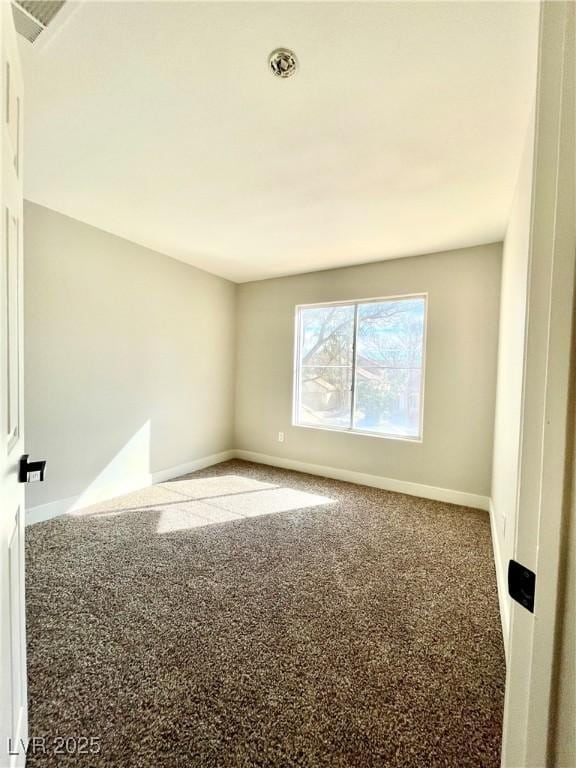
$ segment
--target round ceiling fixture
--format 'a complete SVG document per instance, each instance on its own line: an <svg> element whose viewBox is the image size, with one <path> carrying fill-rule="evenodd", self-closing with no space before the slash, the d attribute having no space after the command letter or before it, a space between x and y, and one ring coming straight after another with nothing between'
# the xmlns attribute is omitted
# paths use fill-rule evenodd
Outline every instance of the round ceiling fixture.
<svg viewBox="0 0 576 768"><path fill-rule="evenodd" d="M298 63L295 55L291 50L284 48L278 48L271 53L269 57L269 65L272 72L275 76L282 78L287 78L292 76L297 71Z"/></svg>

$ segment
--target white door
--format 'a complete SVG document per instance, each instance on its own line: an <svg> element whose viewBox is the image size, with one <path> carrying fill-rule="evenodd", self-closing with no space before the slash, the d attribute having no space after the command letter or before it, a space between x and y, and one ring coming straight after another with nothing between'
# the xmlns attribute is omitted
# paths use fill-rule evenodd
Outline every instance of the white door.
<svg viewBox="0 0 576 768"><path fill-rule="evenodd" d="M22 150L23 84L10 2L1 2L0 7L1 77L1 112L0 223L0 494L0 768L24 765L27 734L27 702L24 583L24 485L18 482L18 462L24 452L23 419L22 279L22 227L23 205L22 178Z"/></svg>

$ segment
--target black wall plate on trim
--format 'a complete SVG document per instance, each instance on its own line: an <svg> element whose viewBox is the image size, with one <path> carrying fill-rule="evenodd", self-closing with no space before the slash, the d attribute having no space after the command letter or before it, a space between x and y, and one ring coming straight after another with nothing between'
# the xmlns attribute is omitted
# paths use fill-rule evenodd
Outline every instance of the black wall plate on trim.
<svg viewBox="0 0 576 768"><path fill-rule="evenodd" d="M532 613L534 613L535 587L536 575L535 573L514 560L510 560L508 570L508 590L511 597Z"/></svg>

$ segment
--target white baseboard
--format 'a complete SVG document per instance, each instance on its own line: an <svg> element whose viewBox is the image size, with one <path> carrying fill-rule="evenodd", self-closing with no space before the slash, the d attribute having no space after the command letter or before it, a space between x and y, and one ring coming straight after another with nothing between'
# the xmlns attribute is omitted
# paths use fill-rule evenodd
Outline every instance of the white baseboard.
<svg viewBox="0 0 576 768"><path fill-rule="evenodd" d="M109 485L90 488L81 494L29 508L26 512L26 525L37 523L68 513L74 512L84 508L149 486L153 484L166 481L234 458L236 452L229 450L220 453L207 456L179 465L151 473L131 477L121 482Z"/></svg>
<svg viewBox="0 0 576 768"><path fill-rule="evenodd" d="M437 487L338 468L303 462L276 456L262 454L244 450L237 450L233 452L236 458L306 473L386 490L488 511L489 507L489 497L455 490Z"/></svg>
<svg viewBox="0 0 576 768"><path fill-rule="evenodd" d="M19 711L15 735L8 740L7 743L0 746L0 760L8 759L5 765L9 768L25 768L26 758L26 752L28 744L27 715L27 707L21 707ZM8 754L7 756L5 750L8 746Z"/></svg>
<svg viewBox="0 0 576 768"><path fill-rule="evenodd" d="M152 473L151 478L151 484L159 483L197 471L204 468L230 460L236 457L234 449L218 453L203 457L189 462Z"/></svg>
<svg viewBox="0 0 576 768"><path fill-rule="evenodd" d="M489 508L490 516L491 534L493 547L500 614L501 620L503 641L506 659L508 662L508 655L509 651L508 646L510 622L510 599L508 594L506 564L503 560L500 543L501 540L498 534L497 518L498 514L493 504L492 498L490 499Z"/></svg>
<svg viewBox="0 0 576 768"><path fill-rule="evenodd" d="M72 512L97 503L177 477L235 458L321 476L353 483L479 509L487 511L489 507L488 497L466 492L432 486L343 469L303 462L286 458L242 450L229 450L220 453L200 458L187 463L144 475L132 477L113 485L90 488L81 494L29 508L26 514L26 524L33 524L68 512Z"/></svg>

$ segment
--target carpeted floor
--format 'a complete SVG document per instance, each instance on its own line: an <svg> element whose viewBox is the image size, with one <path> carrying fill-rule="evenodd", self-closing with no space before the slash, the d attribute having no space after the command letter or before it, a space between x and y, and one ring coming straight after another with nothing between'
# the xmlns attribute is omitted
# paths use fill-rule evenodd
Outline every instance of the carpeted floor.
<svg viewBox="0 0 576 768"><path fill-rule="evenodd" d="M30 736L45 737L46 755L30 753L28 766L68 765L130 767L328 766L337 768L498 766L505 671L487 513L234 460L99 506L27 528L27 598ZM74 737L67 745L70 753L91 749L77 737L95 737L99 754L56 756L57 737Z"/></svg>

